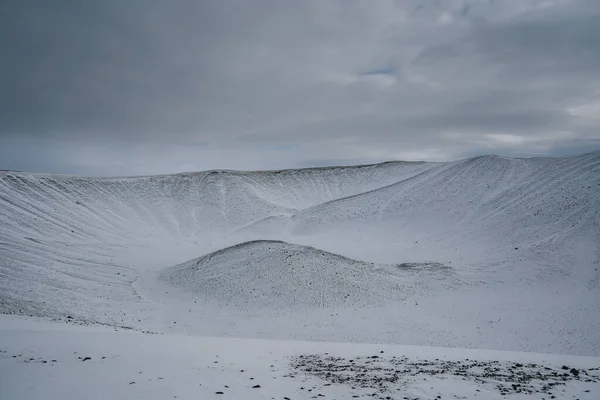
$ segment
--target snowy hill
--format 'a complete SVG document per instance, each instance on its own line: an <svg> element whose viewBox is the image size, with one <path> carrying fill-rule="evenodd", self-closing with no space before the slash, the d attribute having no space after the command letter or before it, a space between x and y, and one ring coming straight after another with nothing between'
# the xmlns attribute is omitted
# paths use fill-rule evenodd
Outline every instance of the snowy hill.
<svg viewBox="0 0 600 400"><path fill-rule="evenodd" d="M300 211L292 217L294 232L301 235L315 235L327 243L327 237L341 238L340 243L362 237L371 242L378 241L388 248L377 261L390 262L409 252L418 260L429 259L436 253L441 258L470 263L493 259L498 262L511 261L526 258L553 260L559 264L551 268L568 277L572 283L590 288L597 286L600 234L600 153L596 152L582 157L559 159L510 159L493 156L480 157L443 165L389 186L361 194L336 200ZM519 278L538 279L549 272L547 266L541 271L530 265ZM350 255L361 258L363 253L352 248ZM396 250L389 251L392 242ZM338 246L332 245L333 252Z"/></svg>
<svg viewBox="0 0 600 400"><path fill-rule="evenodd" d="M447 286L458 286L451 269L437 264L413 265L387 265L362 262L309 247L295 245L279 241L253 241L230 247L184 263L164 271L162 278L172 284L185 288L202 298L215 300L244 309L276 308L335 307L362 307L394 301L404 301L417 290L421 292L433 289L427 286L436 283Z"/></svg>
<svg viewBox="0 0 600 400"><path fill-rule="evenodd" d="M31 315L83 324L98 323L146 331L280 339L376 342L600 355L600 286L600 151L576 157L520 159L486 156L446 163L387 163L375 165L258 172L215 171L159 176L119 178L90 178L42 175L8 171L0 172L0 313ZM426 263L433 267L397 268Z"/></svg>
<svg viewBox="0 0 600 400"><path fill-rule="evenodd" d="M123 259L133 259L138 268L164 268L221 245L229 232L266 217L293 213L298 208L390 184L400 177L412 175L433 167L424 163L386 163L378 165L265 172L214 171L166 176L127 178L86 178L5 172L0 175L0 271L5 277L0 283L0 311L39 315L71 314L77 311L72 306L91 301L96 304L91 309L103 308L99 303L104 298L115 300L132 300L138 296L130 289L137 273ZM137 262L155 249L161 254L145 266ZM57 301L45 301L46 296L56 293ZM177 252L190 255L178 259ZM88 299L85 294L100 293ZM165 257L164 263L156 259Z"/></svg>

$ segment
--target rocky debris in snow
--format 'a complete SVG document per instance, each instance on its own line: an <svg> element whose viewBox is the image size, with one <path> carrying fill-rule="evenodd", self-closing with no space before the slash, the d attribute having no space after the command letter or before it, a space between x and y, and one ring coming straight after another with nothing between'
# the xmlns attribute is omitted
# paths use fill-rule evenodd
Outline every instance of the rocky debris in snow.
<svg viewBox="0 0 600 400"><path fill-rule="evenodd" d="M303 373L316 376L330 383L350 385L354 388L375 390L379 393L372 394L386 400L387 395L407 386L418 378L425 376L438 377L453 377L474 382L475 384L497 390L501 395L522 394L544 394L551 398L555 389L575 381L590 383L600 383L600 373L594 373L597 369L577 369L564 366L560 370L533 363L527 364L512 362L464 360L457 361L443 360L411 360L404 356L400 357L384 358L377 356L355 357L351 359L315 354L313 355L302 355L292 358L291 365L294 371L288 375L293 378L299 373Z"/></svg>

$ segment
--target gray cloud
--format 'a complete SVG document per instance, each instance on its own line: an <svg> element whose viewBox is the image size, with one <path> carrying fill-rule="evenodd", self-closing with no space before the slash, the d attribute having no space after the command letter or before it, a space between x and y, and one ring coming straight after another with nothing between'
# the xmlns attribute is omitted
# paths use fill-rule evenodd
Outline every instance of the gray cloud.
<svg viewBox="0 0 600 400"><path fill-rule="evenodd" d="M600 37L600 5L597 1L531 0L480 1L446 0L425 3L415 0L376 2L362 1L171 1L145 0L115 1L8 1L0 14L0 45L4 56L0 68L0 168L101 175L159 173L212 168L262 169L292 167L323 163L359 163L401 158L447 160L482 153L513 155L558 155L600 148L600 48L595 38Z"/></svg>

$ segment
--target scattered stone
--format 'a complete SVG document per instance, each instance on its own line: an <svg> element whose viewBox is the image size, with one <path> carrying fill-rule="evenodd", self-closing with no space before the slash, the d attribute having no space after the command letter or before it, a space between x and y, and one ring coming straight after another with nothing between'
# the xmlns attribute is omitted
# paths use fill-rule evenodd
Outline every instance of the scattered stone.
<svg viewBox="0 0 600 400"><path fill-rule="evenodd" d="M256 388L261 388L261 386L259 385L255 385L251 387L255 389Z"/></svg>
<svg viewBox="0 0 600 400"><path fill-rule="evenodd" d="M565 366L560 370L533 363L527 364L510 362L467 360L455 361L418 359L410 360L404 356L400 358L382 358L378 356L355 357L351 359L313 354L292 357L291 364L293 370L316 376L328 382L325 386L333 384L345 384L355 389L372 389L377 391L370 395L381 400L388 400L395 397L396 391L426 376L437 377L457 377L493 387L504 397L513 394L528 395L539 394L553 396L552 392L558 385L565 385L570 381L579 380L583 374L586 382L600 382L600 374L591 369L578 369ZM295 377L296 372L290 372L289 377ZM443 397L439 395L435 398L439 400Z"/></svg>

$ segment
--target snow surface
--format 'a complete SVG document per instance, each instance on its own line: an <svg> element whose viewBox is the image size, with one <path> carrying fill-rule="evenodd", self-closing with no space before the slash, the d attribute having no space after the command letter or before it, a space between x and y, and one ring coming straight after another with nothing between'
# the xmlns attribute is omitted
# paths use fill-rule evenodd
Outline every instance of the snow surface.
<svg viewBox="0 0 600 400"><path fill-rule="evenodd" d="M76 326L91 325L162 334L178 338L182 335L203 336L309 341L380 343L600 356L600 151L576 157L520 159L486 156L446 163L386 163L376 165L259 172L214 171L148 177L92 178L0 171L0 313L34 317L57 322L74 337L85 336ZM102 334L102 338L142 337L137 334ZM30 342L51 334L46 326ZM0 318L0 330L12 324ZM115 339L125 350L128 339Z"/></svg>
<svg viewBox="0 0 600 400"><path fill-rule="evenodd" d="M600 358L495 351L388 345L277 341L245 339L207 338L177 335L155 335L113 330L109 328L67 326L0 315L0 399L233 399L392 399L505 399L508 392L511 399L539 398L576 399L597 399L600 391ZM326 370L334 372L327 377L321 363L326 362ZM471 371L466 377L462 371Z"/></svg>

